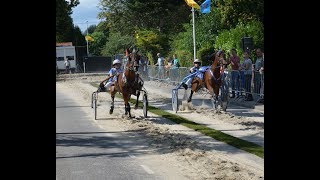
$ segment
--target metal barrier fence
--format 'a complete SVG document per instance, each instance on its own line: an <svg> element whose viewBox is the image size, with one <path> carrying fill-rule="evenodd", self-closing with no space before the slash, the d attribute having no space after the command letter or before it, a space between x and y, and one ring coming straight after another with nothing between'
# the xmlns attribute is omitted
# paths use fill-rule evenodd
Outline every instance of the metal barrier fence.
<svg viewBox="0 0 320 180"><path fill-rule="evenodd" d="M259 71L251 71L253 70L247 71L241 70L237 71L231 70L225 70L226 80L228 84L229 90L231 97L238 98L245 98L245 100L258 102L264 98L264 73L260 73ZM144 80L157 81L168 83L177 84L181 82L183 78L190 74L189 72L189 68L185 67L182 67L174 69L168 69L163 66L157 67L159 66L145 66L139 68L139 72Z"/></svg>

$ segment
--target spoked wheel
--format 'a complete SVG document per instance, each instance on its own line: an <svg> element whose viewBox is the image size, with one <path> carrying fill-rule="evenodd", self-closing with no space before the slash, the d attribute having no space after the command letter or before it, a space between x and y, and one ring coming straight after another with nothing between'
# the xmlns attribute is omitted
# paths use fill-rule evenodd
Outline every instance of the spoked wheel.
<svg viewBox="0 0 320 180"><path fill-rule="evenodd" d="M93 103L92 107L94 110L94 115L96 121L97 118L97 100L98 96L97 98L97 93L94 93L93 98L93 100L92 105Z"/></svg>
<svg viewBox="0 0 320 180"><path fill-rule="evenodd" d="M147 118L148 103L147 95L148 94L144 93L143 98L143 113L145 118Z"/></svg>
<svg viewBox="0 0 320 180"><path fill-rule="evenodd" d="M173 89L172 92L172 105L173 111L177 113L178 109L178 90L177 89Z"/></svg>
<svg viewBox="0 0 320 180"><path fill-rule="evenodd" d="M223 85L221 87L221 106L223 111L226 111L229 101L229 90L228 81L225 80L223 83Z"/></svg>
<svg viewBox="0 0 320 180"><path fill-rule="evenodd" d="M213 108L216 110L218 109L218 101L215 97L211 97L211 100Z"/></svg>
<svg viewBox="0 0 320 180"><path fill-rule="evenodd" d="M91 104L91 108L93 108L93 103L95 98L96 92L93 92L92 95Z"/></svg>

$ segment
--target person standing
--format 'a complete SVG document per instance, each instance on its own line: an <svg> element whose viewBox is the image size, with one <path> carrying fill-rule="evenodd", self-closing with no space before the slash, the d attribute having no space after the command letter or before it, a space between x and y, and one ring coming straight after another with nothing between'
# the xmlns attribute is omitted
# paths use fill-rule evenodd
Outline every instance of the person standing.
<svg viewBox="0 0 320 180"><path fill-rule="evenodd" d="M258 94L260 94L261 84L261 80L262 76L261 76L263 69L264 61L263 57L263 53L261 49L259 48L257 48L256 51L257 58L255 62L255 64L253 68L254 68L254 92Z"/></svg>
<svg viewBox="0 0 320 180"><path fill-rule="evenodd" d="M237 54L236 48L235 50L234 47L231 51L231 56L229 58L231 65L231 80L232 94L231 98L234 98L235 96L235 91L236 93L236 97L238 98L240 93L240 89L239 87L240 83L239 78L240 80L240 74L239 70L240 66L240 58Z"/></svg>
<svg viewBox="0 0 320 180"><path fill-rule="evenodd" d="M180 63L179 59L178 59L176 54L174 54L173 57L173 64L171 68L172 75L171 76L172 79L175 80L178 78L178 68L180 67Z"/></svg>
<svg viewBox="0 0 320 180"><path fill-rule="evenodd" d="M158 66L158 78L160 79L164 79L164 64L165 60L160 53L157 53L157 55L158 59L156 64L154 65Z"/></svg>
<svg viewBox="0 0 320 180"><path fill-rule="evenodd" d="M245 90L246 92L245 101L252 101L253 99L253 97L251 92L251 88L252 72L252 61L249 57L249 52L247 51L245 52L244 53L244 61L243 65L245 80Z"/></svg>
<svg viewBox="0 0 320 180"><path fill-rule="evenodd" d="M70 73L70 63L69 58L65 57L64 66L65 64L65 73L68 74Z"/></svg>

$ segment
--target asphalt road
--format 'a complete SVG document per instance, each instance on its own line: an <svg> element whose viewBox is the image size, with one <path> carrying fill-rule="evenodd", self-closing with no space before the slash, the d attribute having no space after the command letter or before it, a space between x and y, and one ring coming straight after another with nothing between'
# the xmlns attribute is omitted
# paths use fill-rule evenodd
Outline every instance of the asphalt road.
<svg viewBox="0 0 320 180"><path fill-rule="evenodd" d="M148 145L138 133L134 132L119 131L112 128L102 127L95 123L91 116L82 109L90 109L90 106L77 102L67 93L62 92L57 88L56 97L56 179L75 179L80 180L84 179L88 180L101 179L187 179L179 170L169 165L147 146Z"/></svg>

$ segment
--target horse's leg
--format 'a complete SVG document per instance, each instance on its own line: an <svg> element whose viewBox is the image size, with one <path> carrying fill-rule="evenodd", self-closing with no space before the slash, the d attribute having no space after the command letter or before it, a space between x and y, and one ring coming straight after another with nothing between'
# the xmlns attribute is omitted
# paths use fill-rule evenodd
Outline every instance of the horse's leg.
<svg viewBox="0 0 320 180"><path fill-rule="evenodd" d="M115 93L116 95L115 87L113 86L111 86L110 89L111 98L112 100L110 108L109 114L112 114L114 109L114 103Z"/></svg>
<svg viewBox="0 0 320 180"><path fill-rule="evenodd" d="M128 94L123 94L123 96L125 104L125 115L128 115L128 113L130 118L131 118L130 105L128 101L129 101L130 95Z"/></svg>
<svg viewBox="0 0 320 180"><path fill-rule="evenodd" d="M218 100L219 93L219 89L220 89L218 85L216 85L214 89L214 92L216 100Z"/></svg>
<svg viewBox="0 0 320 180"><path fill-rule="evenodd" d="M197 84L194 80L192 83L190 96L189 97L187 101L188 103L191 102L193 93L196 91L198 84L198 82Z"/></svg>
<svg viewBox="0 0 320 180"><path fill-rule="evenodd" d="M213 85L214 84L210 83L210 78L209 80L205 80L206 88L207 88L209 92L212 97L214 96L214 91L213 93L214 89L213 91Z"/></svg>
<svg viewBox="0 0 320 180"><path fill-rule="evenodd" d="M188 103L191 102L193 93L194 91L191 89L190 95L187 101Z"/></svg>
<svg viewBox="0 0 320 180"><path fill-rule="evenodd" d="M138 100L140 95L140 91L138 90L137 90L136 94L137 100L136 98L136 103L134 109L137 109L138 107Z"/></svg>
<svg viewBox="0 0 320 180"><path fill-rule="evenodd" d="M211 96L211 101L213 105L215 108L216 110L217 106L216 95L214 91L215 91L215 85L210 78L206 79L205 80L206 88L207 88Z"/></svg>
<svg viewBox="0 0 320 180"><path fill-rule="evenodd" d="M220 109L218 109L218 104L220 103L219 100L219 85L215 84L214 88L214 92L213 96L214 94L213 98L215 106L215 109L218 111L216 112L220 112Z"/></svg>

